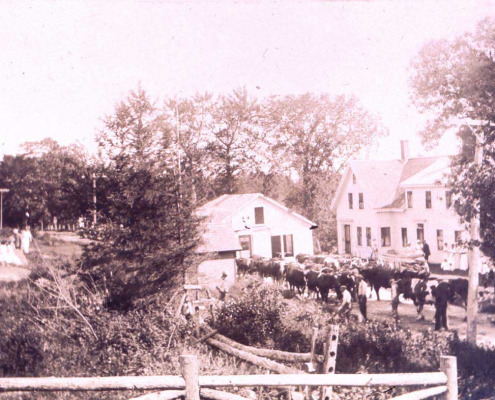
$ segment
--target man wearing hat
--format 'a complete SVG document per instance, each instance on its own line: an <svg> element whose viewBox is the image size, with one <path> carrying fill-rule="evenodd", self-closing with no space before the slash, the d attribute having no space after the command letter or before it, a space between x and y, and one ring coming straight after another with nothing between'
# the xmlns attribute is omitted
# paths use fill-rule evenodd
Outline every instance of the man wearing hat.
<svg viewBox="0 0 495 400"><path fill-rule="evenodd" d="M227 281L226 282L227 275L225 271L222 272L221 280L220 284L217 286L216 287L219 292L219 300L221 301L225 301L227 296L228 291L229 289Z"/></svg>

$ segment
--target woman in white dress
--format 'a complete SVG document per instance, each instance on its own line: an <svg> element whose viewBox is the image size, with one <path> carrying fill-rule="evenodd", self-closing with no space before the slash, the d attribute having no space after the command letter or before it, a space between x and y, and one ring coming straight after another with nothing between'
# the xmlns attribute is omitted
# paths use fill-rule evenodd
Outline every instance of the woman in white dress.
<svg viewBox="0 0 495 400"><path fill-rule="evenodd" d="M28 226L25 229L21 231L21 247L24 253L28 255L29 251L30 244L33 239L32 235Z"/></svg>
<svg viewBox="0 0 495 400"><path fill-rule="evenodd" d="M458 245L452 244L453 258L453 270L457 270L460 269L460 255L461 257L460 250L460 246L461 245L457 244Z"/></svg>
<svg viewBox="0 0 495 400"><path fill-rule="evenodd" d="M467 271L468 269L468 261L467 248L466 244L462 244L460 247L460 257L459 268L463 271Z"/></svg>
<svg viewBox="0 0 495 400"><path fill-rule="evenodd" d="M444 259L442 263L441 264L441 269L445 271L452 271L453 269L453 254L450 250L447 243L445 243L444 246Z"/></svg>

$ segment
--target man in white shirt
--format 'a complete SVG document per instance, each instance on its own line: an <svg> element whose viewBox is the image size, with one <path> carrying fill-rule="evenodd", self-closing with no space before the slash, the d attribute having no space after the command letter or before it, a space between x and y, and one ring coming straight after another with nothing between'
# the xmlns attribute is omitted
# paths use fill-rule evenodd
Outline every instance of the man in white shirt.
<svg viewBox="0 0 495 400"><path fill-rule="evenodd" d="M358 303L360 312L359 317L358 315L360 321L362 320L366 321L367 319L367 292L368 286L366 282L363 278L362 276L358 275L357 278L358 289L357 291Z"/></svg>
<svg viewBox="0 0 495 400"><path fill-rule="evenodd" d="M350 313L352 306L352 298L350 293L346 286L342 285L340 288L341 291L343 296L341 305L337 311L337 314L342 316L344 317L348 317Z"/></svg>

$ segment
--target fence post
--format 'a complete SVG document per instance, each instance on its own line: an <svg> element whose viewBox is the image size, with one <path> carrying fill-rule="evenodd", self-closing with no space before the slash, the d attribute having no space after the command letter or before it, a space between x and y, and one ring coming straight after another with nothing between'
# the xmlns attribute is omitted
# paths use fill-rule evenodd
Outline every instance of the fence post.
<svg viewBox="0 0 495 400"><path fill-rule="evenodd" d="M445 394L445 400L458 400L458 393L457 370L457 360L455 356L440 356L440 370L446 374L447 378L447 382L446 384L447 390Z"/></svg>
<svg viewBox="0 0 495 400"><path fill-rule="evenodd" d="M199 387L199 366L197 356L193 355L180 355L180 361L181 373L185 381L185 400L200 400Z"/></svg>
<svg viewBox="0 0 495 400"><path fill-rule="evenodd" d="M339 332L339 325L333 325L330 327L330 331L325 343L324 351L323 374L331 374L335 373L336 358ZM329 387L322 387L321 391L320 400L332 400L332 395L333 389L330 385Z"/></svg>
<svg viewBox="0 0 495 400"><path fill-rule="evenodd" d="M310 352L311 354L310 363L314 364L316 344L317 339L318 335L318 327L313 327L313 331L312 334Z"/></svg>

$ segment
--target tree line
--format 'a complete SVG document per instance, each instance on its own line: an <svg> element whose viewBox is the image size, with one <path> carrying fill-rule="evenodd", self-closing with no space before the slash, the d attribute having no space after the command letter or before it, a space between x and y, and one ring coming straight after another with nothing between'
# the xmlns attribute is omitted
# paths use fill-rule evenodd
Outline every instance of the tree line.
<svg viewBox="0 0 495 400"><path fill-rule="evenodd" d="M98 221L120 221L115 211L149 193L153 186L144 187L140 182L121 182L118 173L138 167L141 174L144 170L152 176L169 176L180 189L180 198L195 207L223 194L260 192L284 204L319 224L322 244L328 243L335 237L333 219L328 206L347 161L357 156L386 132L378 118L364 108L355 97L310 94L281 96L257 99L242 88L223 95L199 94L185 98L166 98L160 102L153 100L140 86L116 105L114 114L104 118L104 127L97 135L98 155L90 155L79 145L62 146L50 139L24 144L24 154L5 157L0 166L0 186L11 189L4 203L4 220L7 225L18 225L25 221L27 212L31 225L46 226L55 222L74 221L84 215L89 223L96 204ZM124 219L134 218L130 213Z"/></svg>

